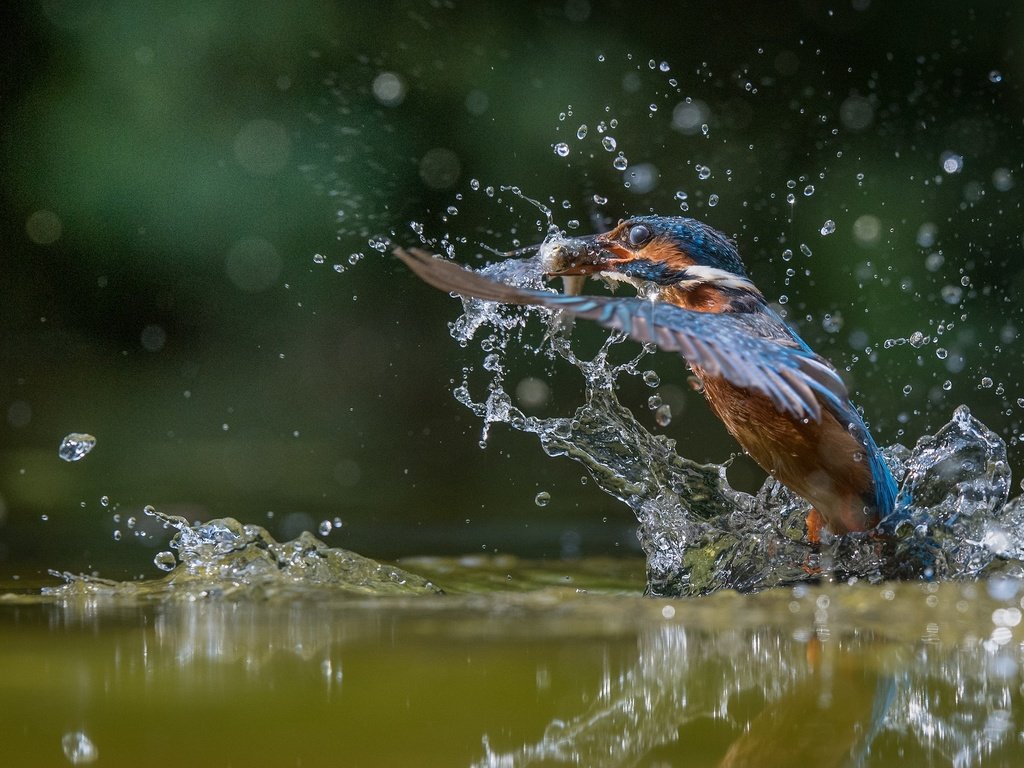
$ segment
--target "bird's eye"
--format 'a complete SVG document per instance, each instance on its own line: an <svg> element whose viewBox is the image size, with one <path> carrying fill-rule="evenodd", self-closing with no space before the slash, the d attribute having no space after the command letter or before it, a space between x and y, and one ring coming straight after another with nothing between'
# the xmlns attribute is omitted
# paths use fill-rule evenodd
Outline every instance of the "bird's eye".
<svg viewBox="0 0 1024 768"><path fill-rule="evenodd" d="M638 224L631 227L628 233L628 241L631 246L636 247L642 246L648 242L652 236L651 230L645 224Z"/></svg>

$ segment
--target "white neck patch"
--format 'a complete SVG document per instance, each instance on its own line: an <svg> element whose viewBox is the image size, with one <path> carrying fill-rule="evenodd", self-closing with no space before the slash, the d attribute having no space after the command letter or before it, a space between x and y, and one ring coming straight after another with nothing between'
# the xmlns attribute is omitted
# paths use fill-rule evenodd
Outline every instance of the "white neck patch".
<svg viewBox="0 0 1024 768"><path fill-rule="evenodd" d="M725 270L707 266L690 266L683 271L681 280L665 287L651 281L612 271L599 272L599 277L610 283L624 283L633 287L641 297L657 300L661 291L668 288L692 289L700 285L710 284L716 287L734 289L753 293L760 296L760 292L749 279L736 275Z"/></svg>
<svg viewBox="0 0 1024 768"><path fill-rule="evenodd" d="M703 284L711 284L717 287L736 289L755 293L760 295L760 293L750 280L725 270L708 266L697 265L688 267L683 271L683 278L674 285L685 288L694 287Z"/></svg>

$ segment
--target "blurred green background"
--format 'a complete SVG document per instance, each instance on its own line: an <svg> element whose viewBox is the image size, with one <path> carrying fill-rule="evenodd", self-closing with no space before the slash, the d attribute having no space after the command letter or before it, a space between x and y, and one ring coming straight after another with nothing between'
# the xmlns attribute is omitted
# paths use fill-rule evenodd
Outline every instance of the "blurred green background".
<svg viewBox="0 0 1024 768"><path fill-rule="evenodd" d="M47 568L94 571L114 577L158 574L150 560L168 537L140 513L146 503L191 518L233 516L286 537L339 518L327 541L374 557L492 551L538 556L637 552L630 513L583 481L577 465L545 457L533 438L496 428L482 451L479 422L450 395L465 366L480 370L482 352L458 347L447 334L459 304L417 282L386 253L385 243L416 244L418 224L428 239L448 238L467 264L544 237L543 216L499 187L511 184L554 209L555 222L581 234L647 211L694 215L735 236L756 283L785 310L811 345L843 369L881 444L913 442L942 425L962 402L1008 442L1016 477L1024 467L1017 441L1024 412L1019 298L1024 282L1021 216L1024 10L1002 2L689 2L645 8L626 2L173 2L157 4L47 0L7 6L0 83L0 268L3 290L0 306L0 575L32 576ZM675 417L665 430L692 459L721 462L737 447L688 386L681 362L661 355L655 361ZM547 381L531 413L566 414L581 400L579 376L525 352L509 376ZM70 431L96 435L96 449L76 464L60 461L56 448ZM630 379L620 395L654 430L646 386ZM729 469L734 485L754 490L764 476L742 456ZM597 345L599 331L580 328L581 345Z"/></svg>

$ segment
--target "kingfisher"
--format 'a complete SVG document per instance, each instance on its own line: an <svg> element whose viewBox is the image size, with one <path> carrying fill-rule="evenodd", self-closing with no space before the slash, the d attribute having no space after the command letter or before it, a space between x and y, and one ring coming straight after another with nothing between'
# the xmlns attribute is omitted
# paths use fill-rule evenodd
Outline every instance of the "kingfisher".
<svg viewBox="0 0 1024 768"><path fill-rule="evenodd" d="M419 249L396 250L396 255L427 283L451 293L500 303L545 306L621 331L637 341L680 353L686 360L713 412L762 469L812 505L807 518L807 538L817 544L823 528L836 535L869 530L893 511L897 489L894 478L834 366L813 351L772 308L748 276L734 241L701 221L687 217L646 215L622 220L610 232L569 240L547 253L546 277L566 277L567 292L517 287L500 282ZM629 284L637 289L637 297L580 295L578 285L589 276Z"/></svg>

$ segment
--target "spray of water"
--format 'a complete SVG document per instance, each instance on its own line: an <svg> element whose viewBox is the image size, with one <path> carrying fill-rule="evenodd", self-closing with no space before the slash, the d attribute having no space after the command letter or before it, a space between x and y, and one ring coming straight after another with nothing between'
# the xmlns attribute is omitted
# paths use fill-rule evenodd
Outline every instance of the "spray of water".
<svg viewBox="0 0 1024 768"><path fill-rule="evenodd" d="M592 359L577 356L566 324L557 312L535 307L509 307L471 298L463 300L463 314L451 326L452 336L464 347L476 338L485 356L483 366L490 378L484 393L475 396L467 377L455 390L455 397L482 420L484 441L494 423L536 435L547 455L568 457L582 464L602 490L629 506L639 522L638 536L647 558L648 592L658 595L700 595L722 588L752 590L813 579L966 578L992 572L1024 576L1024 504L1018 499L1008 504L1010 478L1004 442L961 405L936 435L923 437L912 451L898 444L884 451L901 489L897 511L875 531L828 538L820 546L809 543L803 528L809 505L770 478L754 497L730 488L724 466L699 464L677 453L675 441L647 431L618 400L614 385L623 376L642 374L638 363L653 350L643 349L627 363L613 364L609 352L626 339L613 332ZM543 418L527 415L515 405L505 386L508 368L522 341L524 329L534 316L544 325L547 355L576 369L584 382L584 401L571 416ZM535 258L503 260L483 270L490 278L523 287L542 288L544 246Z"/></svg>

